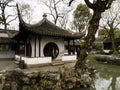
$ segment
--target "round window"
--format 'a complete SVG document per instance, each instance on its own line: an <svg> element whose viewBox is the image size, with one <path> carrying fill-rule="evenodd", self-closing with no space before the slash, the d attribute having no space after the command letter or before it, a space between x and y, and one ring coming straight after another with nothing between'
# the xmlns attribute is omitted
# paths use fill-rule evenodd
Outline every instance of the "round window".
<svg viewBox="0 0 120 90"><path fill-rule="evenodd" d="M58 46L54 43L50 42L52 43L49 43L45 45L43 53L44 53L44 56L49 56L53 58L51 59L55 59L58 55L59 53L59 49Z"/></svg>

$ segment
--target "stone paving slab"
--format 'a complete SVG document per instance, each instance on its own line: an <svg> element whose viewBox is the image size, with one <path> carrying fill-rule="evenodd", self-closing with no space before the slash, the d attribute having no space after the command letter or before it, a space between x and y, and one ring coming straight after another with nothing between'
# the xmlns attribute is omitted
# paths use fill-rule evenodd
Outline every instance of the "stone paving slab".
<svg viewBox="0 0 120 90"><path fill-rule="evenodd" d="M0 71L5 70L14 69L18 67L19 66L15 64L13 59L9 59L5 60L7 59L4 59L0 60Z"/></svg>
<svg viewBox="0 0 120 90"><path fill-rule="evenodd" d="M39 67L37 68L32 68L22 69L22 71L27 73L41 71L56 71L61 67L65 66L69 67L73 67L75 64L75 62L71 62L73 63L65 63L64 65L60 65L52 66L53 65ZM8 59L10 60L0 60L0 72L4 71L9 70L19 69L19 66L14 63L14 60Z"/></svg>

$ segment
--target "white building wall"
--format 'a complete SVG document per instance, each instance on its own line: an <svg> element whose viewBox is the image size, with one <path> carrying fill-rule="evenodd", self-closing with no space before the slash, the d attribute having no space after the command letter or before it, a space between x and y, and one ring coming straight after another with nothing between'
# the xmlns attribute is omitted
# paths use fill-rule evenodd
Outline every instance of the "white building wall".
<svg viewBox="0 0 120 90"><path fill-rule="evenodd" d="M8 37L8 34L6 33L0 33L0 37Z"/></svg>
<svg viewBox="0 0 120 90"><path fill-rule="evenodd" d="M64 54L64 39L62 38L56 37L42 36L41 39L41 56L44 56L43 50L44 50L45 45L51 42L55 43L58 47L59 49L59 54L57 58L55 59L62 59L62 57Z"/></svg>
<svg viewBox="0 0 120 90"><path fill-rule="evenodd" d="M32 57L39 57L39 36L36 36L36 45L35 42L35 36L31 35L30 38L31 36L31 41L30 42L32 50L31 54L31 58ZM36 46L36 51L35 49L35 44ZM36 52L36 56L35 55L35 50Z"/></svg>
<svg viewBox="0 0 120 90"><path fill-rule="evenodd" d="M39 36L36 36L36 57L39 57Z"/></svg>
<svg viewBox="0 0 120 90"><path fill-rule="evenodd" d="M46 44L50 43L51 42L55 43L58 47L59 49L59 54L57 58L55 59L62 59L62 57L64 54L64 39L62 38L56 37L42 36L40 42L40 56L44 57L43 51ZM31 41L30 41L32 49L31 56L31 57L35 57L35 36L32 36ZM39 36L36 36L36 57L39 57Z"/></svg>

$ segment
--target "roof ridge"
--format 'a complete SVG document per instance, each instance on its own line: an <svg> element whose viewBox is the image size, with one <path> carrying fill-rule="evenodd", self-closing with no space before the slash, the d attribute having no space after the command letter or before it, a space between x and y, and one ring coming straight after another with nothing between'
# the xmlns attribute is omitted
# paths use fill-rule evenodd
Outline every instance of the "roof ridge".
<svg viewBox="0 0 120 90"><path fill-rule="evenodd" d="M66 31L69 33L71 33L67 30L62 28L51 22L46 18L46 21L50 24L58 28L59 29Z"/></svg>

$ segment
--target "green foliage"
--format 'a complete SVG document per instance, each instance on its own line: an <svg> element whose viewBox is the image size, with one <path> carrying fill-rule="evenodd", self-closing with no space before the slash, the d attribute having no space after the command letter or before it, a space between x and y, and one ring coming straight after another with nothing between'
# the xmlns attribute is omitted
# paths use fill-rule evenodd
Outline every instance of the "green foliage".
<svg viewBox="0 0 120 90"><path fill-rule="evenodd" d="M31 11L33 10L29 4L25 3L21 3L20 5L19 3L21 15L26 18L27 23L30 23L32 18L31 15L32 17L32 12Z"/></svg>
<svg viewBox="0 0 120 90"><path fill-rule="evenodd" d="M20 8L21 12L25 11L23 12L28 12L29 8L30 10L30 5L28 4L22 4L21 6L20 4Z"/></svg>
<svg viewBox="0 0 120 90"><path fill-rule="evenodd" d="M107 38L108 36L108 29L103 29L105 28L99 30L97 40L103 40Z"/></svg>
<svg viewBox="0 0 120 90"><path fill-rule="evenodd" d="M87 26L89 19L90 21L91 15L89 8L84 4L79 4L74 12L74 17L72 29L75 29L80 32L80 31L84 30Z"/></svg>
<svg viewBox="0 0 120 90"><path fill-rule="evenodd" d="M107 38L110 38L109 33L109 28L103 29L105 28L101 29L100 28L97 40L103 40ZM115 38L119 38L120 36L120 29L118 28L117 27L114 31Z"/></svg>
<svg viewBox="0 0 120 90"><path fill-rule="evenodd" d="M0 24L3 24L3 20L1 16L0 17Z"/></svg>

